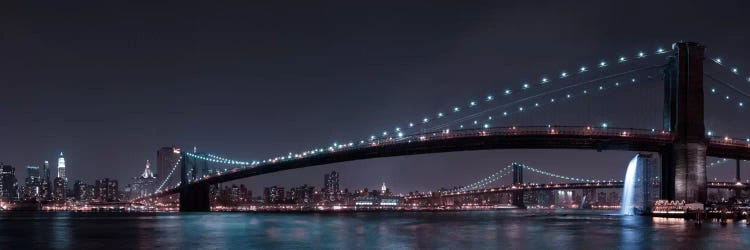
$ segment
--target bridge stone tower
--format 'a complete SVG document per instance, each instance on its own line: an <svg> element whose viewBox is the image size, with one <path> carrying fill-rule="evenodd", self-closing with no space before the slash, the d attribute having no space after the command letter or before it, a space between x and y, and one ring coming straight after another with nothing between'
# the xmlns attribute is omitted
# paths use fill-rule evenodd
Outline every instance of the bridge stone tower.
<svg viewBox="0 0 750 250"><path fill-rule="evenodd" d="M664 113L663 122L665 131L670 131L673 136L673 142L662 150L662 199L680 200L705 203L707 198L706 153L708 141L706 137L704 122L703 66L705 46L692 42L678 42L673 45L673 53L664 72L664 96Z"/></svg>
<svg viewBox="0 0 750 250"><path fill-rule="evenodd" d="M516 163L512 163L513 179L513 185L518 186L523 185L523 165ZM517 190L512 192L512 205L513 205L519 208L526 208L524 201L524 190Z"/></svg>
<svg viewBox="0 0 750 250"><path fill-rule="evenodd" d="M210 186L207 184L187 184L194 178L189 178L190 166L195 167L198 160L193 158L189 157L183 152L180 164L181 187L180 192L180 206L179 208L181 212L206 212L210 211Z"/></svg>

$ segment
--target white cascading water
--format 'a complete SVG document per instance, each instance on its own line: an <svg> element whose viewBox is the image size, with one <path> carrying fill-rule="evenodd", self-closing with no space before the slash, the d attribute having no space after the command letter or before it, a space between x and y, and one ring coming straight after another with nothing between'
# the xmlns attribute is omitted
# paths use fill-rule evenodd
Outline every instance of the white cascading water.
<svg viewBox="0 0 750 250"><path fill-rule="evenodd" d="M636 177L638 165L638 155L636 155L629 163L626 171L626 175L624 181L624 186L622 194L621 206L620 213L624 215L634 215L633 209L634 205L634 197Z"/></svg>

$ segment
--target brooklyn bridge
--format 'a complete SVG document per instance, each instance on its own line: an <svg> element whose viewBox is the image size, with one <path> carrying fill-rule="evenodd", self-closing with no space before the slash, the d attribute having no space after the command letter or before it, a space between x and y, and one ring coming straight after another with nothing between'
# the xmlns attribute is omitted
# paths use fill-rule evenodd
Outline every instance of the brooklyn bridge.
<svg viewBox="0 0 750 250"><path fill-rule="evenodd" d="M662 199L706 203L708 188L745 188L739 179L739 161L750 159L750 138L707 130L704 124L704 98L715 98L730 100L730 95L717 92L722 91L746 98L750 96L737 87L735 81L750 81L740 76L738 68L731 67L720 58L707 56L704 45L692 42L676 42L669 48L659 48L604 60L551 76L540 77L537 82L525 82L519 86L502 89L498 95L489 95L377 133L344 143L335 143L306 150L252 161L235 160L208 153L181 151L175 153L177 159L168 175L151 194L136 198L132 202L145 202L179 193L180 211L210 211L209 190L211 185L282 171L335 163L375 158L476 150L526 149L570 149L604 151L609 150L630 151L658 156L660 168L659 194ZM654 82L663 83L663 107L658 107L662 114L660 126L635 128L614 126L605 122L594 124L506 124L503 119L509 116L522 116L542 108L552 108L561 113L578 111L565 109L565 104L578 101L579 97L619 88L633 88ZM619 188L624 184L618 180L605 181L566 177L569 183L557 184L532 184L523 182L521 171L531 169L515 164L503 170L513 169L513 183L506 186L487 187L491 182L481 181L482 185L474 184L441 193L442 198L470 193L519 192L526 190L600 187ZM737 178L734 182L709 182L707 176L707 157L716 157L736 160ZM745 103L732 100L726 104L744 109ZM536 169L531 172L557 175L546 171ZM704 72L704 67L716 68L709 73ZM511 98L522 93L526 95L516 98ZM429 197L409 197L415 199Z"/></svg>

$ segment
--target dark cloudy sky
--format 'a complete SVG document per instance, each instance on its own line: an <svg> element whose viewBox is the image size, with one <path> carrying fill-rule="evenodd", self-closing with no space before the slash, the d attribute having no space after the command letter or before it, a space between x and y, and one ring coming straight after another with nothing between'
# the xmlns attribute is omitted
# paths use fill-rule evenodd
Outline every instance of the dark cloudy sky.
<svg viewBox="0 0 750 250"><path fill-rule="evenodd" d="M467 1L348 1L320 3L304 1L264 4L206 1L197 4L186 1L132 3L128 1L19 1L15 4L3 3L0 9L0 161L20 168L47 160L53 162L61 150L67 155L69 178L88 180L107 177L123 180L137 174L160 146L179 145L242 160L252 160L364 137L483 96L500 93L506 87L517 88L521 82L625 54L665 47L680 39L706 43L710 55L721 56L750 72L748 1L543 1L501 1L474 3ZM342 171L342 185L349 188L376 187L383 181L399 192L465 184L488 174L512 161L525 162L534 167L573 176L619 179L633 152L611 152L536 150L508 150L438 154L359 161L284 172L242 180L258 192L260 187L275 184L288 186L306 183L320 187L325 170ZM596 124L606 120L614 125L650 128L660 126L661 90L657 74L650 86L633 88L591 98L580 103L546 108L497 125ZM728 102L707 97L706 127L730 135L750 135L748 113ZM711 177L730 178L731 169L710 170ZM747 90L750 83L735 81ZM19 179L25 178L25 170L20 170Z"/></svg>

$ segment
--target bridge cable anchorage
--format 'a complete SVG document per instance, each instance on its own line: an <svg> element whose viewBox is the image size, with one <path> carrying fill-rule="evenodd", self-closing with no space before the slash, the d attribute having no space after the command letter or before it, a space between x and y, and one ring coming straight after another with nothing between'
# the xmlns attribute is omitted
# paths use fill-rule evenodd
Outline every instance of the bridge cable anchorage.
<svg viewBox="0 0 750 250"><path fill-rule="evenodd" d="M469 100L467 106L453 106L452 111L450 112L437 112L437 116L426 116L419 120L422 122L409 122L407 126L401 127L396 125L394 133L401 137L403 133L402 129L414 129L428 125L432 118L440 119L452 113L456 113L465 110L470 110L470 109L478 106L482 102L475 100ZM619 56L616 60L617 65L636 60L630 60L625 56ZM648 54L640 50L633 57L633 59L643 59L648 57ZM539 84L543 85L552 81L551 77L542 76ZM672 50L666 50L662 48L659 48L652 54L659 55L668 53ZM579 74L583 74L589 72L589 68L585 66L581 66L577 72ZM606 61L602 61L598 64L598 68L606 68L610 66ZM514 92L513 88L506 88L503 92L505 96L510 95ZM531 86L528 82L521 84L521 90L528 90ZM490 102L497 99L494 95L489 95L483 100ZM560 79L568 78L571 74L564 71L560 74ZM389 129L382 132L383 137L387 137ZM369 140L373 140L376 135L371 135Z"/></svg>

